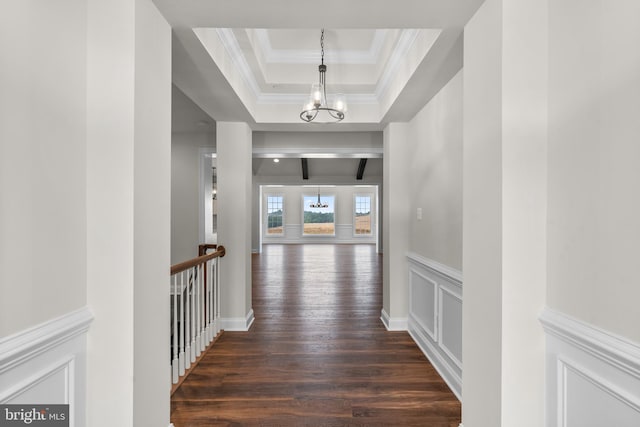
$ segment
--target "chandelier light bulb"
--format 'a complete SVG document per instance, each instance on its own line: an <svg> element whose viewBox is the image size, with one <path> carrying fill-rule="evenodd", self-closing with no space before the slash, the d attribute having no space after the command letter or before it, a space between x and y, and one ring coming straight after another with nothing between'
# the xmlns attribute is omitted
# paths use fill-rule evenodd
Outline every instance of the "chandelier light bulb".
<svg viewBox="0 0 640 427"><path fill-rule="evenodd" d="M345 113L347 109L346 99L344 94L336 94L334 99L333 108L338 111L342 113Z"/></svg>
<svg viewBox="0 0 640 427"><path fill-rule="evenodd" d="M320 107L324 102L323 95L324 91L322 85L318 83L312 85L311 94L312 106L316 108Z"/></svg>

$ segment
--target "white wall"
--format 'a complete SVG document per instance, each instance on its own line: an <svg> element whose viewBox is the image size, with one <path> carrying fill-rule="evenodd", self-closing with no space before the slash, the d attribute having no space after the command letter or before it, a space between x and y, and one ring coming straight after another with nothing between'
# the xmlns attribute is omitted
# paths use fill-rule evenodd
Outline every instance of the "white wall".
<svg viewBox="0 0 640 427"><path fill-rule="evenodd" d="M464 146L463 151L463 262L464 284L463 325L463 396L462 417L465 427L501 426L502 312L502 243L501 188L502 184L501 131L501 78L502 6L500 0L487 0L465 27L463 85L464 90L463 119Z"/></svg>
<svg viewBox="0 0 640 427"><path fill-rule="evenodd" d="M133 246L134 217L133 212L134 76L134 3L123 1L106 3L99 0L90 0L88 4L88 40L89 48L87 62L88 77L87 112L87 284L88 302L95 317L88 339L87 425L97 426L111 424L126 426L132 425L133 415L133 292L134 285Z"/></svg>
<svg viewBox="0 0 640 427"><path fill-rule="evenodd" d="M170 311L168 303L170 299L170 279L167 267L170 263L171 113L171 28L151 0L136 0L135 65L135 138L134 161L134 365L134 411L132 425L142 427L163 426L168 424L170 411L170 392L169 360L166 356L170 339Z"/></svg>
<svg viewBox="0 0 640 427"><path fill-rule="evenodd" d="M409 123L408 149L411 153L405 173L409 175L410 196L409 251L458 270L462 270L462 70L441 90ZM417 209L422 209L422 219L417 219Z"/></svg>
<svg viewBox="0 0 640 427"><path fill-rule="evenodd" d="M564 0L549 3L549 50L549 209L548 306L591 324L640 342L640 311L637 306L640 296L637 274L633 266L637 264L640 238L639 160L640 156L640 51L636 46L640 36L640 4L636 1Z"/></svg>
<svg viewBox="0 0 640 427"><path fill-rule="evenodd" d="M640 36L640 3L635 1L564 0L549 2L549 141L548 164L548 243L547 308L542 317L547 333L547 425L569 427L606 425L640 426L640 329L640 311L637 306L640 290L634 266L637 262L640 237L640 202L639 195L640 123L640 52L636 46Z"/></svg>
<svg viewBox="0 0 640 427"><path fill-rule="evenodd" d="M218 180L218 193L219 208L218 213L219 241L227 250L221 269L221 304L222 328L226 330L247 330L253 321L251 283L252 285L251 268L252 172L252 132L248 125L242 122L218 122L216 132Z"/></svg>
<svg viewBox="0 0 640 427"><path fill-rule="evenodd" d="M88 349L87 426L166 426L169 422L170 367L167 348L169 329L157 326L169 323L169 296L170 226L169 212L170 158L170 28L150 0L104 2L97 0L90 0L88 12L88 49L87 186L87 285L88 303L96 318L89 332Z"/></svg>
<svg viewBox="0 0 640 427"><path fill-rule="evenodd" d="M544 336L537 318L545 303L547 194L547 3L530 0L506 2L491 0L485 2L465 28L464 111L464 258L465 295L463 315L463 349L465 364L463 374L463 423L467 426L502 425L538 426L544 423Z"/></svg>
<svg viewBox="0 0 640 427"><path fill-rule="evenodd" d="M111 2L66 0L61 2L33 1L4 3L0 29L0 48L3 58L0 105L1 130L0 175L0 250L2 297L0 304L0 335L3 339L3 359L15 341L37 352L37 357L2 360L2 395L14 401L38 394L73 403L76 425L104 426L167 425L169 418L169 360L164 358L169 329L156 327L168 321L168 276L169 248L169 127L170 89L170 28L149 0ZM14 394L44 371L53 373L26 393Z"/></svg>
<svg viewBox="0 0 640 427"><path fill-rule="evenodd" d="M383 192L383 236L385 256L383 258L383 305L381 317L387 328L393 330L407 330L408 300L407 267L406 252L409 245L409 232L410 210L409 177L406 172L409 159L411 154L408 148L408 123L391 123L384 129Z"/></svg>
<svg viewBox="0 0 640 427"><path fill-rule="evenodd" d="M456 395L461 399L462 375L462 220L462 171L463 154L462 149L462 71L459 71L409 123L407 145L410 153L404 173L409 190L410 207L408 227L409 238L407 255L408 269L406 276L409 291L408 328L410 334ZM419 219L417 209L421 210Z"/></svg>
<svg viewBox="0 0 640 427"><path fill-rule="evenodd" d="M300 186L263 186L262 213L263 243L267 244L272 243L364 243L375 244L378 221L375 210L376 202L376 187L359 187L343 185L335 186L304 187ZM318 188L322 196L335 196L335 236L304 236L302 232L303 226L303 208L302 204L303 196L317 197ZM284 228L285 234L281 236L269 236L265 234L266 214L266 198L268 194L278 194L284 196ZM375 228L371 236L354 235L354 198L356 194L371 196L372 220L372 226Z"/></svg>
<svg viewBox="0 0 640 427"><path fill-rule="evenodd" d="M200 203L201 193L200 170L202 161L201 154L202 149L215 150L215 134L211 133L172 133L171 150L171 264L175 264L192 258L198 255L198 245L203 243L200 238Z"/></svg>
<svg viewBox="0 0 640 427"><path fill-rule="evenodd" d="M0 88L0 213L0 338L85 306L86 302L86 167L85 163L86 99L86 6L83 0L66 0L53 3L45 1L13 1L3 3L0 19L0 55L2 59Z"/></svg>
<svg viewBox="0 0 640 427"><path fill-rule="evenodd" d="M0 17L0 357L0 404L31 404L35 402L70 404L70 416L77 425L84 425L86 413L86 331L93 317L87 308L86 276L87 272L86 118L87 6L84 0L55 1L3 1Z"/></svg>
<svg viewBox="0 0 640 427"><path fill-rule="evenodd" d="M548 20L547 2L536 0L512 0L503 3L502 76L502 325L502 425L518 425L524 427L536 427L544 424L544 335L537 318L544 307L546 298L547 224L547 171L548 107L547 90L548 40L547 36Z"/></svg>

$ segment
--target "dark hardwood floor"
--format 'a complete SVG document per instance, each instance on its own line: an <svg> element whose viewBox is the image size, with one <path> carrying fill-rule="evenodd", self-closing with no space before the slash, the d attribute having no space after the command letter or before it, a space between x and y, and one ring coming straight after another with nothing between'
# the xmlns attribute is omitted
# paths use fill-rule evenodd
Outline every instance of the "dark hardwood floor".
<svg viewBox="0 0 640 427"><path fill-rule="evenodd" d="M406 332L387 332L379 319L382 305L382 259L371 245L265 245L262 255L253 255L253 304L256 320L249 332L225 332L173 396L171 420L177 427L214 426L413 426L459 427L461 405Z"/></svg>

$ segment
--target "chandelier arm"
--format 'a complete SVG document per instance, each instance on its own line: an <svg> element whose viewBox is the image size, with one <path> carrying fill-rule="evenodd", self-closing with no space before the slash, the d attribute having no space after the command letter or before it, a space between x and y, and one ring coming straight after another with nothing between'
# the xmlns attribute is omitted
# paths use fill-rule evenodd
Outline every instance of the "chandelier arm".
<svg viewBox="0 0 640 427"><path fill-rule="evenodd" d="M300 118L305 121L307 122L311 122L317 117L319 110L314 108L309 110L305 110L300 113Z"/></svg>
<svg viewBox="0 0 640 427"><path fill-rule="evenodd" d="M331 108L327 108L326 110L330 116L338 120L340 120L344 119L344 113L341 112L341 111Z"/></svg>

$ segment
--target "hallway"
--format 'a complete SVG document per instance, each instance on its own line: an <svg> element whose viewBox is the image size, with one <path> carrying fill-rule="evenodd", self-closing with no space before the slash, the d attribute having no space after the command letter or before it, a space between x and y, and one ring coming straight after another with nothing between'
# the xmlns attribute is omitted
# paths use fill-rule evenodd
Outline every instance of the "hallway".
<svg viewBox="0 0 640 427"><path fill-rule="evenodd" d="M406 332L387 332L379 318L382 305L382 256L375 253L375 245L266 245L262 254L252 256L254 324L248 332L225 332L173 396L171 404L171 421L178 427L215 426L405 426L457 427L460 421L460 404Z"/></svg>

